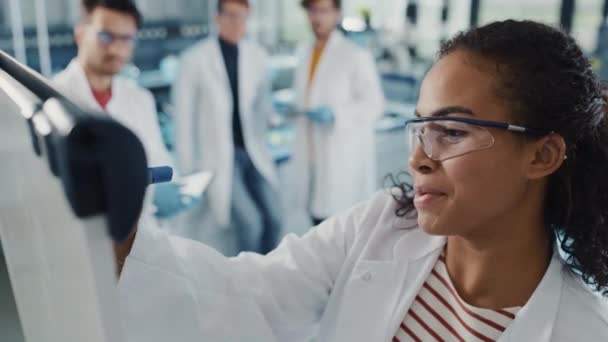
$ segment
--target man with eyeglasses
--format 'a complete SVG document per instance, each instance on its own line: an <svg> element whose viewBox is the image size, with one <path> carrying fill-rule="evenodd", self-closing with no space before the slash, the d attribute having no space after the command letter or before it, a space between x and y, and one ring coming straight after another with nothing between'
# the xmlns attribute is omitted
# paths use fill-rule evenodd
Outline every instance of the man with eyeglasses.
<svg viewBox="0 0 608 342"><path fill-rule="evenodd" d="M81 17L74 29L74 35L78 50L77 56L70 63L66 69L55 76L53 83L64 95L86 110L105 112L114 119L133 131L143 143L150 167L173 165L172 160L163 142L158 121L155 100L149 91L137 85L134 81L118 76L133 54L137 32L142 20L140 13L133 2L126 0L83 0L81 4ZM156 216L170 216L187 209L199 200L195 198L185 198L180 194L178 185L173 183L154 185L156 207L152 206L152 196L147 196L145 217L152 219Z"/></svg>
<svg viewBox="0 0 608 342"><path fill-rule="evenodd" d="M278 179L266 138L271 116L274 112L272 105L270 81L267 72L267 54L259 45L245 39L250 8L249 0L219 0L218 13L215 19L218 33L188 49L182 56L176 82L173 89L174 115L176 131L176 152L179 167L184 172L213 170L215 178L208 191L208 203L200 207L188 220L192 236L203 236L202 240L227 253L235 253L222 244L222 238L236 237L236 250L267 253L276 246L280 232L280 202L277 191Z"/></svg>

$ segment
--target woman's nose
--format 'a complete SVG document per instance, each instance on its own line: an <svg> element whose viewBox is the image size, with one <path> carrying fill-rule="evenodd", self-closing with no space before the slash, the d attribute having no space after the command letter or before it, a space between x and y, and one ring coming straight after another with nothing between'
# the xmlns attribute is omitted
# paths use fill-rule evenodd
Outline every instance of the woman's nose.
<svg viewBox="0 0 608 342"><path fill-rule="evenodd" d="M425 151L425 146L427 151L430 147L425 145L423 136L416 136L417 142L413 147L413 148L410 152L409 160L408 162L411 174L415 173L413 172L426 174L432 172L437 166L437 162L433 160L429 157Z"/></svg>

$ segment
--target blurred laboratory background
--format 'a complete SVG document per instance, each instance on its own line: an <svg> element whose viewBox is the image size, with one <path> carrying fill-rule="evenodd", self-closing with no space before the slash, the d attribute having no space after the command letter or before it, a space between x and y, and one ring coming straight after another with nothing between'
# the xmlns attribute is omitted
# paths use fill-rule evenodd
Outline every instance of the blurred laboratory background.
<svg viewBox="0 0 608 342"><path fill-rule="evenodd" d="M592 60L594 68L604 79L608 78L608 0L343 0L341 17L338 28L346 38L370 52L374 59L385 102L375 126L375 189L387 187L387 174L406 178L407 162L404 122L413 115L421 80L435 58L440 42L462 30L503 19L531 19L561 27L572 34ZM136 0L137 5L143 16L143 25L138 32L132 60L121 72L122 76L130 78L154 95L158 123L165 146L172 155L175 150L174 104L171 93L179 68L181 53L201 40L218 32L215 22L218 9L216 0ZM74 37L74 26L80 17L81 5L79 0L0 0L0 48L48 78L65 69L78 52ZM299 0L251 0L247 36L264 48L269 55L267 68L272 90L272 97L275 108L290 108L297 97L294 81L298 64L296 52L300 43L314 39L307 16ZM290 190L284 171L293 155L296 132L289 119L279 116L267 133L266 141L279 174L281 194ZM23 341L8 280L4 260L0 256L0 341L15 342ZM239 253L239 247L230 234L237 234L236 230L226 230L219 236L202 234L190 237L210 244L229 255ZM303 234L309 226L284 226L281 234L293 233ZM6 99L0 97L0 109L13 108ZM161 225L172 225L179 221L164 220Z"/></svg>
<svg viewBox="0 0 608 342"><path fill-rule="evenodd" d="M400 153L402 133L399 129L404 117L412 115L421 78L429 67L441 41L466 28L508 18L536 20L560 26L571 33L594 61L594 66L604 75L608 73L608 52L606 26L607 0L423 0L343 0L342 5L343 18L339 27L351 40L373 51L386 99L385 114L378 123L377 132L379 185L386 174L404 169L405 160ZM181 51L215 32L214 17L217 13L216 0L137 0L137 4L144 17L143 28L139 31L133 60L123 71L124 75L136 79L140 85L152 91L156 101L159 121L167 147L172 151L174 143L172 132L170 90L175 77ZM48 77L64 69L78 51L73 37L73 27L80 14L80 2L76 0L0 0L0 48ZM293 75L297 62L294 54L299 42L313 39L306 16L298 0L252 0L248 32L248 37L264 46L271 56L269 68L273 77L272 86L276 103L293 100ZM268 138L277 163L285 162L289 157L293 132L283 126L271 130Z"/></svg>

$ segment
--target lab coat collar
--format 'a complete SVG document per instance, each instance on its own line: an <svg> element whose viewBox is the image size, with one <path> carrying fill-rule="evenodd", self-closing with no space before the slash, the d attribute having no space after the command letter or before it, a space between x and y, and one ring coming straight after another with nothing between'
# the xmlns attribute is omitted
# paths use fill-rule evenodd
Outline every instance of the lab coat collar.
<svg viewBox="0 0 608 342"><path fill-rule="evenodd" d="M521 341L525 340L530 341L551 341L553 330L560 304L563 285L563 266L559 254L555 252L548 268L541 282L526 305L517 313L516 318L505 332L499 341Z"/></svg>
<svg viewBox="0 0 608 342"><path fill-rule="evenodd" d="M232 45L232 43L228 42L220 37L219 34L210 35L208 39L212 40L216 45L217 43L217 47L220 48L220 40L222 40L227 43L227 44ZM239 54L240 54L241 50L243 47L243 46L247 40L247 38L244 38L237 42L236 46L237 46L239 50ZM221 55L221 51L220 49L220 53Z"/></svg>
<svg viewBox="0 0 608 342"><path fill-rule="evenodd" d="M219 36L214 36L209 39L211 39L210 44L213 56L208 62L214 63L214 67L211 69L218 73L217 78L220 82L217 86L224 88L225 94L233 94L230 85L229 78L224 59L222 53L219 41ZM238 47L238 61L242 60L241 56L242 50L242 44L243 43L239 42ZM231 106L232 104L231 100L230 102Z"/></svg>
<svg viewBox="0 0 608 342"><path fill-rule="evenodd" d="M305 57L304 61L305 65L301 70L306 73L297 78L302 82L297 86L298 92L304 96L297 101L302 108L315 107L322 104L318 101L324 96L326 91L325 86L334 83L331 78L333 73L332 68L342 62L336 58L335 50L340 50L340 46L344 43L345 38L341 32L335 30L330 36L325 46L317 65L317 69L309 87L308 86L308 77L310 70L312 57L316 42L312 42L305 47Z"/></svg>
<svg viewBox="0 0 608 342"><path fill-rule="evenodd" d="M224 70L226 68L225 66L220 44L220 36L216 34L208 38L211 44L216 51L214 52L219 62L222 62L217 66L221 66ZM242 56L243 50L246 50L246 45L247 39L243 38L236 44L238 51L238 59L241 60Z"/></svg>
<svg viewBox="0 0 608 342"><path fill-rule="evenodd" d="M250 51L248 47L246 39L242 39L237 43L238 51L237 63L238 65L238 95L240 99L239 106L240 119L245 120L250 112L245 104L248 103L248 99L252 99L255 95L247 85L251 84L252 80L250 72L253 71L248 62L251 61ZM216 35L211 38L215 63L215 69L219 74L220 86L225 89L226 94L232 94L232 90L230 86L230 81L223 56L221 49L219 36ZM233 120L231 111L227 117ZM230 101L230 106L232 106L232 101Z"/></svg>
<svg viewBox="0 0 608 342"><path fill-rule="evenodd" d="M329 45L333 45L338 44L342 42L346 39L343 33L337 30L334 30L331 35L329 41L328 40Z"/></svg>
<svg viewBox="0 0 608 342"><path fill-rule="evenodd" d="M426 233L421 229L417 227L415 220L396 218L393 224L393 229L402 231L402 235L393 247L393 258L395 277L400 283L394 292L398 296L392 299L395 305L389 320L388 331L389 335L384 338L390 340L405 316L423 285L440 255L448 239L442 236L432 236ZM414 226L416 228L405 228Z"/></svg>
<svg viewBox="0 0 608 342"><path fill-rule="evenodd" d="M83 68L79 61L75 57L69 64L66 69L67 73L74 75L74 91L81 92L86 100L86 105L92 109L101 111L105 111L97 101L94 96L92 90L91 86L87 78ZM112 82L112 97L106 108L110 108L115 99L120 93L118 90L117 77L113 77Z"/></svg>
<svg viewBox="0 0 608 342"><path fill-rule="evenodd" d="M325 51L332 48L341 43L345 38L343 34L339 31L338 30L334 30L330 35L330 36L325 47ZM311 52L314 48L314 41L311 47Z"/></svg>
<svg viewBox="0 0 608 342"><path fill-rule="evenodd" d="M345 42L345 38L342 33L337 30L332 32L324 48L324 50L321 56L317 70L317 75L325 75L320 68L329 62L326 61L331 58L334 54L332 51L336 49L340 49L340 46ZM314 50L314 41L310 47L308 53L308 57L309 55L308 62L312 58L312 54ZM330 75L332 73L327 73Z"/></svg>
<svg viewBox="0 0 608 342"><path fill-rule="evenodd" d="M563 284L563 266L559 255L556 251L540 283L525 306L520 310L515 319L498 341L536 341L540 342L545 341L550 342L559 307ZM407 260L408 264L417 263L421 259L436 260L447 242L447 238L438 236L432 236L426 233L421 229L415 228L405 232L394 248L394 255L396 260ZM404 220L397 220L394 226L399 230L412 225ZM409 282L420 283L425 279L409 272ZM432 262L421 269L428 268Z"/></svg>
<svg viewBox="0 0 608 342"><path fill-rule="evenodd" d="M395 245L394 248L393 253L395 260L404 260L413 261L424 257L443 248L447 242L447 238L443 236L433 236L426 233L421 229L417 227L417 224L415 220L397 218L393 225L394 229L402 230L404 231L403 235ZM415 227L413 228L406 228L408 227Z"/></svg>

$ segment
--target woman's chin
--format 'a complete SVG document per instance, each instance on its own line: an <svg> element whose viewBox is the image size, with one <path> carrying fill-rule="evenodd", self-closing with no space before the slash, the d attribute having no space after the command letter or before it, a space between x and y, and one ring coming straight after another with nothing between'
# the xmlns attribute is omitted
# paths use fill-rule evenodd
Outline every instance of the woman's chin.
<svg viewBox="0 0 608 342"><path fill-rule="evenodd" d="M444 236L449 235L449 227L446 226L439 217L432 215L425 215L418 213L418 226L426 233L430 235Z"/></svg>

